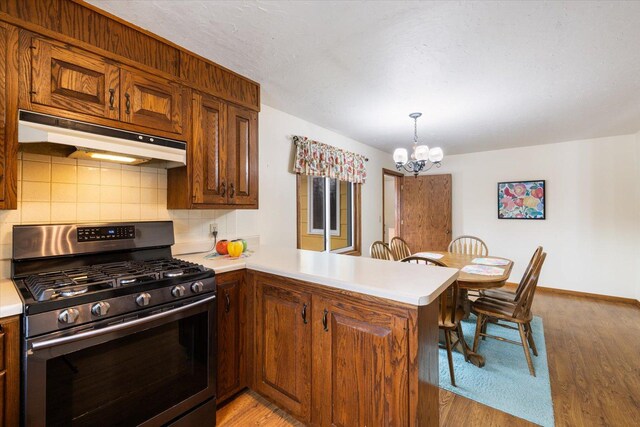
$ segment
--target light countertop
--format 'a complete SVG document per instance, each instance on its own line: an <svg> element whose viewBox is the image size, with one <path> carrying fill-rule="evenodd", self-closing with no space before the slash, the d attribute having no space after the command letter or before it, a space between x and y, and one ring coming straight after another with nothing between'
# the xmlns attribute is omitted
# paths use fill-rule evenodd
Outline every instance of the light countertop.
<svg viewBox="0 0 640 427"><path fill-rule="evenodd" d="M426 305L434 301L458 276L458 269L401 263L360 257L278 247L261 246L248 257L236 259L223 258L205 259L206 253L175 256L178 258L202 264L212 269L218 274L246 268L253 270L305 281L334 288L355 292L418 306ZM0 279L0 318L6 317L22 313L23 307L19 293L10 279Z"/></svg>
<svg viewBox="0 0 640 427"><path fill-rule="evenodd" d="M260 246L251 256L234 260L223 258L205 259L203 253L176 257L203 264L219 273L245 268L262 272L269 273L344 290L360 293L418 306L426 305L434 301L458 277L458 269L377 260L369 258L277 247Z"/></svg>

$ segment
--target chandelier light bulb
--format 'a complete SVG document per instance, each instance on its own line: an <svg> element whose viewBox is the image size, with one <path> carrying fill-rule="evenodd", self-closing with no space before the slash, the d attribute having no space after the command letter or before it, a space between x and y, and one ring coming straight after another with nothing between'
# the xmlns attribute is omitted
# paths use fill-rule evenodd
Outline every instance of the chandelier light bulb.
<svg viewBox="0 0 640 427"><path fill-rule="evenodd" d="M405 164L408 160L408 153L406 149L403 148L399 148L394 151L393 156L395 163Z"/></svg>
<svg viewBox="0 0 640 427"><path fill-rule="evenodd" d="M428 158L431 162L436 163L442 161L444 156L443 150L439 147L435 147L428 151Z"/></svg>
<svg viewBox="0 0 640 427"><path fill-rule="evenodd" d="M418 145L415 149L415 159L419 161L427 161L429 158L430 151L428 146L426 145Z"/></svg>

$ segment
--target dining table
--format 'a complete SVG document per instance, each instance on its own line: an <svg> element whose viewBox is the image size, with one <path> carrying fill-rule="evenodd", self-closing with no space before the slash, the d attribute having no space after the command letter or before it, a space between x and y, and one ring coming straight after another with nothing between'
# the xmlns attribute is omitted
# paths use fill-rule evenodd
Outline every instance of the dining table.
<svg viewBox="0 0 640 427"><path fill-rule="evenodd" d="M438 260L447 267L459 269L458 283L459 289L459 303L464 310L467 319L471 311L471 301L469 297L469 291L476 292L504 286L509 278L513 267L513 261L502 257L454 253L446 251L427 251L411 254L415 256L420 256ZM483 356L473 351L464 340L457 340L466 360L480 367L484 366L485 360ZM484 274L465 271L465 267L476 270L478 266L487 266L479 268L490 271L483 271Z"/></svg>

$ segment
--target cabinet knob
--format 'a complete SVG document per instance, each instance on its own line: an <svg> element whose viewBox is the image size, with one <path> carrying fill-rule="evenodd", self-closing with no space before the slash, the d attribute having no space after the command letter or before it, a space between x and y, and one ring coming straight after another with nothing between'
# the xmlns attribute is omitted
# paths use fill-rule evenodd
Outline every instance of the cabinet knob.
<svg viewBox="0 0 640 427"><path fill-rule="evenodd" d="M328 311L329 310L325 309L324 310L322 322L324 331L327 332L328 330Z"/></svg>
<svg viewBox="0 0 640 427"><path fill-rule="evenodd" d="M225 312L228 313L230 312L230 299L229 294L226 290L225 293Z"/></svg>
<svg viewBox="0 0 640 427"><path fill-rule="evenodd" d="M110 96L109 97L109 108L110 110L114 110L115 109L114 105L115 99L115 89L111 89L113 88L109 89Z"/></svg>
<svg viewBox="0 0 640 427"><path fill-rule="evenodd" d="M229 195L232 199L233 198L235 194L235 190L234 185L232 182L229 186Z"/></svg>
<svg viewBox="0 0 640 427"><path fill-rule="evenodd" d="M224 197L226 193L226 185L223 181L220 186L220 195Z"/></svg>
<svg viewBox="0 0 640 427"><path fill-rule="evenodd" d="M306 302L303 306L301 316L302 314L303 323L306 324L308 323L307 318L307 305Z"/></svg>
<svg viewBox="0 0 640 427"><path fill-rule="evenodd" d="M125 103L125 112L126 114L130 114L130 108L131 106L130 97L129 93L125 93L126 102Z"/></svg>

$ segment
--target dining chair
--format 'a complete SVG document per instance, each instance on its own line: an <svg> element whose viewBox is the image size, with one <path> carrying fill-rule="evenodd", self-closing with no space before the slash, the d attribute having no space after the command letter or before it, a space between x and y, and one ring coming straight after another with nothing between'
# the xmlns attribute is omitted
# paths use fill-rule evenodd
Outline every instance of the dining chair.
<svg viewBox="0 0 640 427"><path fill-rule="evenodd" d="M439 329L443 331L449 367L451 384L456 387L452 351L460 343L465 360L468 361L468 357L466 345L463 341L464 337L462 329L461 321L465 314L463 308L459 306L459 286L456 280L439 296L439 308L438 323ZM441 261L424 257L416 256L410 256L402 259L402 262L446 267ZM452 335L455 331L456 336L454 340Z"/></svg>
<svg viewBox="0 0 640 427"><path fill-rule="evenodd" d="M451 241L448 247L448 251L452 253L461 254L484 256L488 256L489 252L487 245L479 238L474 236L468 235L463 235L458 237Z"/></svg>
<svg viewBox="0 0 640 427"><path fill-rule="evenodd" d="M399 237L392 237L390 244L390 248L395 259L396 260L401 260L412 255L408 245L405 240Z"/></svg>
<svg viewBox="0 0 640 427"><path fill-rule="evenodd" d="M543 252L535 263L525 285L518 299L513 302L502 301L484 297L478 299L472 303L472 310L477 316L477 320L473 348L473 353L477 352L481 337L491 338L517 345L522 345L531 376L535 376L535 370L531 359L530 350L536 357L538 354L530 324L533 317L531 307L535 294L542 266L547 254ZM494 325L519 331L521 343L499 336L487 334L484 324L490 319L495 319ZM501 322L501 321L518 325L516 327Z"/></svg>
<svg viewBox="0 0 640 427"><path fill-rule="evenodd" d="M528 277L531 273L533 267L539 258L543 251L543 246L538 246L530 260L530 261L515 291L508 290L503 287L496 289L488 289L480 292L481 296L495 299L509 302L513 302L519 298L528 280Z"/></svg>
<svg viewBox="0 0 640 427"><path fill-rule="evenodd" d="M393 256L391 251L387 245L381 241L376 241L371 244L370 249L370 257L375 259L390 260L392 261L395 260Z"/></svg>

